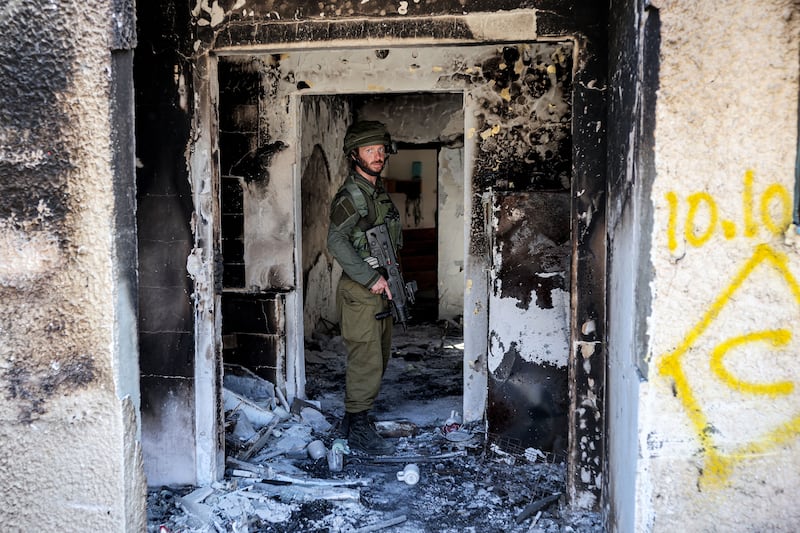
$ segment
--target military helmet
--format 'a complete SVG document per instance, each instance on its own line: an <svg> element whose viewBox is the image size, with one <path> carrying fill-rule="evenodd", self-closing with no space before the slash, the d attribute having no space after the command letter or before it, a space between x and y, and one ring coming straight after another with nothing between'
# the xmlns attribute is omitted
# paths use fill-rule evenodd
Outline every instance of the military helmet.
<svg viewBox="0 0 800 533"><path fill-rule="evenodd" d="M345 154L349 154L353 150L360 147L384 144L388 153L395 153L394 146L390 136L383 123L376 121L358 121L349 126L346 133L343 146Z"/></svg>

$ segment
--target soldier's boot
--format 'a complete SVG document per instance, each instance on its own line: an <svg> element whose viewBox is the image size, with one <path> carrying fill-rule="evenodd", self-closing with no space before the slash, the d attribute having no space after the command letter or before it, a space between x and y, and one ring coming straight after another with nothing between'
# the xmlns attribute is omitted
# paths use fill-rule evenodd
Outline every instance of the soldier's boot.
<svg viewBox="0 0 800 533"><path fill-rule="evenodd" d="M362 412L350 414L349 421L349 428L348 443L350 447L361 451L371 455L389 455L394 453L395 449L394 445L383 439L377 432L369 419L367 410Z"/></svg>

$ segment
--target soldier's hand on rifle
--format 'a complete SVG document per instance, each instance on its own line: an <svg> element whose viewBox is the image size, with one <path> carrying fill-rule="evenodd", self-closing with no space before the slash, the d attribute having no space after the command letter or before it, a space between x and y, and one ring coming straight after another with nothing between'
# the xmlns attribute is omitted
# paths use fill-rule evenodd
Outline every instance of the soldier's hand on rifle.
<svg viewBox="0 0 800 533"><path fill-rule="evenodd" d="M388 283L384 277L380 277L370 289L370 292L374 294L385 294L390 301L392 298L392 294L390 289Z"/></svg>
<svg viewBox="0 0 800 533"><path fill-rule="evenodd" d="M369 257L364 258L364 262L366 262L371 268L375 269L379 268L380 264L378 259L377 258L372 256L367 256Z"/></svg>

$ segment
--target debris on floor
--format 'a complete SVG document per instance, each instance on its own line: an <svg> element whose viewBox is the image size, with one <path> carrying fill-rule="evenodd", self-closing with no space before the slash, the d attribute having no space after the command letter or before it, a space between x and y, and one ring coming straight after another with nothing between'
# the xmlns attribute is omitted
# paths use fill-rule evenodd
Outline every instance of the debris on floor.
<svg viewBox="0 0 800 533"><path fill-rule="evenodd" d="M374 412L378 431L397 445L393 456L371 457L350 450L335 431L342 414L345 350L340 337L317 335L306 345L307 400L295 400L290 406L275 386L240 367L225 366L224 393L226 421L226 471L224 479L207 487L165 487L151 489L148 496L148 532L355 532L378 531L409 532L563 532L603 532L600 516L594 513L570 513L565 504L565 464L561 459L536 449L520 450L485 433L484 427L460 421L462 356L460 333L432 324L421 324L395 334L393 356Z"/></svg>

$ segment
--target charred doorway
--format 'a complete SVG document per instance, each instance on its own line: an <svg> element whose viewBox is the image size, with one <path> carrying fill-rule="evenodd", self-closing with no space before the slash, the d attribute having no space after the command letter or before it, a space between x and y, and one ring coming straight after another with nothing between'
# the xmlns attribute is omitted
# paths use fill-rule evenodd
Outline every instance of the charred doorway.
<svg viewBox="0 0 800 533"><path fill-rule="evenodd" d="M346 129L355 120L378 120L386 124L399 151L389 158L383 173L383 181L401 215L404 241L401 258L405 280L417 282L418 290L409 326L436 324L446 320L450 332L459 331L463 313L465 233L463 212L464 198L463 145L464 130L463 95L459 92L327 95L304 95L299 99L300 195L300 246L304 335L306 391L310 400L319 395L330 396L333 375L339 376L338 393L343 392L342 359L332 360L332 352L342 349L334 339L339 335L335 291L342 270L327 251L326 242L330 202L347 173L349 166L341 149ZM432 398L437 390L451 394L457 389L458 401L457 410L461 412L462 366L460 356L456 365L442 365L453 376L441 376L448 386L426 388L424 396ZM405 341L396 337L395 350L410 358L416 356L406 353ZM425 344L441 343L435 334L433 339L416 339L413 350ZM338 414L342 401L337 401L331 411ZM384 391L395 383L388 379Z"/></svg>
<svg viewBox="0 0 800 533"><path fill-rule="evenodd" d="M167 62L166 88L177 95L170 114L154 108L151 132L173 131L189 145L163 150L175 167L175 190L167 189L182 210L180 248L169 242L168 269L180 283L175 298L159 292L182 305L178 350L142 350L143 369L153 365L152 375L143 376L143 421L143 432L166 482L186 479L175 474L173 456L182 455L185 472L206 483L221 473L219 410L213 407L219 395L219 356L250 358L291 397L305 395L302 356L304 321L301 231L300 100L306 96L321 95L458 92L464 95L464 262L464 419L483 420L488 410L490 357L501 363L511 345L502 333L494 338L490 308L497 294L503 300L507 286L497 290L491 269L512 265L518 254L495 261L501 196L537 192L536 184L544 174L536 172L548 150L563 155L546 132L571 127L570 222L570 324L569 385L570 495L583 505L597 505L604 455L605 286L605 171L606 27L602 9L559 4L552 10L520 9L469 14L444 8L439 15L404 17L377 15L377 8L361 4L374 18L298 16L273 20L271 11L204 27L192 53ZM165 208L140 212L140 224L158 227ZM572 103L569 116L550 108L553 90ZM186 358L177 381L156 366ZM163 407L173 407L178 417L165 417ZM185 451L195 442L194 458Z"/></svg>
<svg viewBox="0 0 800 533"><path fill-rule="evenodd" d="M270 379L290 397L305 396L304 338L321 325L336 322L334 290L339 268L325 251L326 208L346 169L341 146L346 127L355 117L381 120L401 143L436 147L438 167L446 150L455 150L461 157L448 157L447 163L463 171L462 194L452 214L458 225L438 234L434 255L442 255L441 238L458 243L463 256L456 259L459 280L458 297L464 319L464 416L468 421L488 418L489 430L519 445L562 451L566 445L568 392L570 240L572 42L376 50L323 50L220 58L220 130L223 264L243 271L238 287L223 286L222 333L226 352ZM414 169L422 163L412 157L411 164L395 169L400 179L392 180L410 206L409 216L414 219ZM442 294L437 283L432 291L437 299Z"/></svg>

